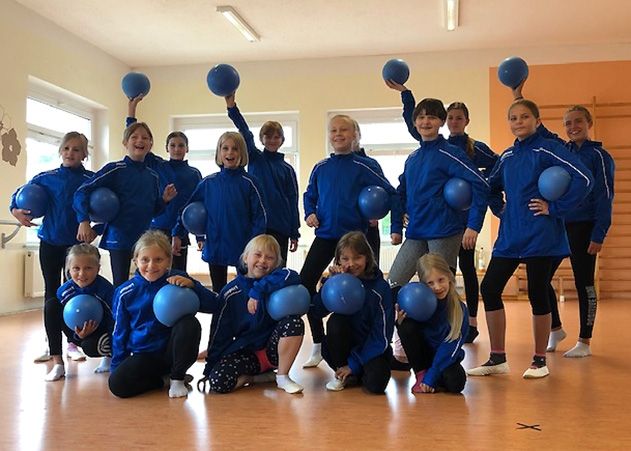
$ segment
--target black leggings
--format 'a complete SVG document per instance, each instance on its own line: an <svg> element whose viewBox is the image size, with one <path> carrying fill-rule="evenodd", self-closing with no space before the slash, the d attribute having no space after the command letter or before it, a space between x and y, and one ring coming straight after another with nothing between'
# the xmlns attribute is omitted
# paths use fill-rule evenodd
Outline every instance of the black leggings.
<svg viewBox="0 0 631 451"><path fill-rule="evenodd" d="M66 275L64 270L65 260L68 250L72 246L62 245L53 245L40 239L39 254L40 265L44 282L44 290L45 288L44 300L56 299L56 293L61 285L62 280L66 281Z"/></svg>
<svg viewBox="0 0 631 451"><path fill-rule="evenodd" d="M479 298L479 285L475 263L475 249L466 250L461 246L458 254L459 260L459 267L463 277L465 292L466 302L469 312L469 316L473 318L477 317Z"/></svg>
<svg viewBox="0 0 631 451"><path fill-rule="evenodd" d="M528 295L533 315L545 315L550 313L549 286L552 275L552 265L556 261L556 257L533 257L521 259L517 258L492 257L481 285L481 290L485 311L489 312L504 309L502 298L502 293L509 279L522 261L526 264L528 287Z"/></svg>
<svg viewBox="0 0 631 451"><path fill-rule="evenodd" d="M280 248L282 261L283 261L282 266L287 266L287 261L289 242L289 238L288 236L275 231L270 229L266 229L266 234L273 236L279 244Z"/></svg>
<svg viewBox="0 0 631 451"><path fill-rule="evenodd" d="M571 253L570 257L579 303L580 332L579 337L585 339L591 339L597 308L597 299L594 281L596 256L588 254L587 250L591 241L591 235L594 223L589 222L566 223L566 229L568 236ZM562 326L556 296L551 283L549 288L552 318L552 328L556 329ZM553 268L553 275L562 261L558 260Z"/></svg>
<svg viewBox="0 0 631 451"><path fill-rule="evenodd" d="M213 291L219 293L227 283L228 266L222 265L209 264L209 269Z"/></svg>
<svg viewBox="0 0 631 451"><path fill-rule="evenodd" d="M173 255L171 268L174 269L186 272L187 270L187 264L188 246L190 245L190 241L188 235L181 238L181 247L179 256ZM157 229L164 233L170 243L171 241L171 230L165 229Z"/></svg>
<svg viewBox="0 0 631 451"><path fill-rule="evenodd" d="M109 250L112 275L112 281L114 288L129 280L129 277L131 262L133 255L133 250L129 249L119 249L117 250Z"/></svg>
<svg viewBox="0 0 631 451"><path fill-rule="evenodd" d="M97 329L91 334L82 340L75 336L74 331L67 326L63 319L63 312L64 306L60 301L55 298L46 300L44 308L44 322L49 345L49 351L50 355L55 356L62 355L62 333L66 335L68 342L81 346L85 354L91 357L111 356L111 336L113 328L113 321L105 314Z"/></svg>
<svg viewBox="0 0 631 451"><path fill-rule="evenodd" d="M323 357L329 365L334 371L341 367L348 365L348 359L353 348L361 343L353 341L353 332L349 315L332 314L327 321L327 331L323 348ZM371 393L379 394L384 393L391 376L390 364L391 351L389 347L386 352L370 360L363 365L363 373L356 376L367 391Z"/></svg>
<svg viewBox="0 0 631 451"><path fill-rule="evenodd" d="M262 370L259 360L254 352L250 350L243 349L222 357L223 358L213 367L209 376L210 390L219 393L227 393L232 392L237 384L239 377L246 375L253 375L260 374ZM280 339L285 337L304 336L304 323L300 316L288 316L280 320L277 324L268 341L265 349L265 353L269 361L274 367L278 366L279 357L278 354L278 346Z"/></svg>
<svg viewBox="0 0 631 451"><path fill-rule="evenodd" d="M401 342L410 363L415 373L428 369L432 366L435 355L435 351L425 340L423 334L423 324L410 318L407 318L397 327ZM451 393L460 393L464 388L466 381L466 372L458 361L451 365L441 372L435 388L439 388Z"/></svg>
<svg viewBox="0 0 631 451"><path fill-rule="evenodd" d="M132 354L125 359L121 363L109 377L109 388L114 395L123 398L131 397L163 387L163 376L170 374L170 380L184 380L187 370L196 362L201 335L201 326L198 320L192 315L187 315L179 320L172 328L170 337L165 351L161 352Z"/></svg>
<svg viewBox="0 0 631 451"><path fill-rule="evenodd" d="M324 271L334 257L336 247L339 240L332 240L316 237L311 246L305 259L300 275L302 283L309 291L312 296L316 294L316 287ZM321 343L324 336L324 326L321 318L310 309L307 315L314 343Z"/></svg>
<svg viewBox="0 0 631 451"><path fill-rule="evenodd" d="M380 244L381 246L379 226L369 226L365 235L368 242L373 252L377 265L379 265L380 251Z"/></svg>

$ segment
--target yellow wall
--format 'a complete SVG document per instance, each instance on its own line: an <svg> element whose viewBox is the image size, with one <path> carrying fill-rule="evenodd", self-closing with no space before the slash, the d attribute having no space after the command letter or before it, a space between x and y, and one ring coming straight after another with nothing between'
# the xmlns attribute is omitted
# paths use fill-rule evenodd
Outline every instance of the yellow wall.
<svg viewBox="0 0 631 451"><path fill-rule="evenodd" d="M25 112L29 75L43 80L92 100L106 107L107 111L102 114L105 130L109 129L109 142L99 145L99 153L107 153L109 147L118 149L123 128L122 119L126 111L126 102L120 91L120 77L130 69L109 55L82 41L12 1L0 0L0 41L2 45L2 69L0 73L0 105L10 120L5 115L5 126L15 128L23 150L16 166L0 160L0 198L5 206L0 218L4 220L14 219L8 211L9 198L16 188L25 182L26 155L25 146L26 125ZM24 234L20 233L5 249L0 249L0 286L2 290L0 301L0 314L41 306L41 300L24 299L22 295ZM13 227L1 226L1 231L8 234Z"/></svg>

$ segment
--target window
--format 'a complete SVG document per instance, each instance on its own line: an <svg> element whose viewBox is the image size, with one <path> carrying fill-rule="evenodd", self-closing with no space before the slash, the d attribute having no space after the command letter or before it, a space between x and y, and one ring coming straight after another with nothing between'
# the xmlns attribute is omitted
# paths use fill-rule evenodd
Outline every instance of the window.
<svg viewBox="0 0 631 451"><path fill-rule="evenodd" d="M77 131L84 134L89 139L89 153L93 152L92 137L92 130L93 118L89 112L81 112L70 106L63 108L54 104L62 102L56 102L48 97L34 95L27 97L26 104L27 137L25 141L27 162L26 169L26 180L30 180L39 173L56 168L60 165L59 148L63 136L70 131ZM27 229L27 236L26 241L27 245L38 243L37 228ZM90 159L83 162L85 167L89 169L91 165Z"/></svg>
<svg viewBox="0 0 631 451"><path fill-rule="evenodd" d="M227 131L238 131L231 120L224 114L219 115L189 116L173 117L172 122L173 130L179 130L185 133L189 141L189 151L188 160L190 165L199 169L203 177L220 170L215 162L216 145L220 136ZM298 126L298 113L291 113L277 112L273 113L242 113L252 132L258 148L263 149L258 136L261 127L267 120L273 120L278 122L282 125L285 137L285 141L279 151L285 154L285 159L295 170L297 177L299 177ZM190 248L187 266L188 272L192 274L208 274L208 265L201 260L200 253ZM196 247L194 241L190 247Z"/></svg>

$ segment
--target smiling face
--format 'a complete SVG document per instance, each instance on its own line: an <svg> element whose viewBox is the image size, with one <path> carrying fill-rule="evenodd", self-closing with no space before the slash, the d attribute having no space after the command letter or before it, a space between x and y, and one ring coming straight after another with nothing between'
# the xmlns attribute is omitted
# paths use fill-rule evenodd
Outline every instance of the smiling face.
<svg viewBox="0 0 631 451"><path fill-rule="evenodd" d="M152 138L144 127L137 127L131 134L128 139L123 141L123 145L124 145L130 158L135 161L144 161L145 156L151 151L152 145Z"/></svg>
<svg viewBox="0 0 631 451"><path fill-rule="evenodd" d="M452 109L447 112L447 126L452 136L463 135L465 132L466 127L469 123L469 120L466 116L464 111L460 109Z"/></svg>
<svg viewBox="0 0 631 451"><path fill-rule="evenodd" d="M78 137L67 140L61 147L59 152L62 160L62 165L65 167L75 168L80 166L82 161L87 157L83 140Z"/></svg>
<svg viewBox="0 0 631 451"><path fill-rule="evenodd" d="M254 248L246 253L244 256L244 260L247 268L247 277L258 279L263 277L269 274L278 266L277 261L277 255L272 251L268 249L258 248Z"/></svg>
<svg viewBox="0 0 631 451"><path fill-rule="evenodd" d="M355 127L351 120L342 116L337 116L332 118L329 124L329 140L335 154L347 154L351 152L353 145L356 140L356 134Z"/></svg>
<svg viewBox="0 0 631 451"><path fill-rule="evenodd" d="M365 255L360 254L355 252L352 248L348 247L340 250L339 260L339 264L342 268L345 273L351 274L354 276L359 277L363 276L366 270L367 263L367 259Z"/></svg>
<svg viewBox="0 0 631 451"><path fill-rule="evenodd" d="M439 133L439 129L444 125L444 121L436 116L425 114L425 112L421 112L416 118L414 122L416 130L418 131L421 136L423 141L430 141L434 140L438 137Z"/></svg>
<svg viewBox="0 0 631 451"><path fill-rule="evenodd" d="M228 169L237 169L240 165L240 152L238 147L235 141L231 138L225 138L221 144L220 149L220 160L223 166Z"/></svg>
<svg viewBox="0 0 631 451"><path fill-rule="evenodd" d="M425 276L423 281L430 287L436 296L439 301L445 299L449 291L450 285L450 281L449 276L445 274L436 270L437 269L432 269Z"/></svg>
<svg viewBox="0 0 631 451"><path fill-rule="evenodd" d="M589 121L584 112L580 111L569 111L564 116L564 125L566 133L569 139L574 142L579 146L589 138L589 131L593 124Z"/></svg>
<svg viewBox="0 0 631 451"><path fill-rule="evenodd" d="M77 255L72 257L68 263L68 271L71 278L79 287L83 288L93 283L97 276L100 269L100 265L92 255Z"/></svg>
<svg viewBox="0 0 631 451"><path fill-rule="evenodd" d="M276 132L271 132L262 136L261 141L265 148L266 149L271 152L277 152L284 142L284 138L280 134Z"/></svg>
<svg viewBox="0 0 631 451"><path fill-rule="evenodd" d="M146 280L150 282L154 282L161 278L169 269L171 265L171 260L167 254L157 245L152 245L147 247L140 249L134 261L141 276Z"/></svg>
<svg viewBox="0 0 631 451"><path fill-rule="evenodd" d="M509 122L512 134L520 141L530 136L535 133L540 121L530 109L524 105L520 104L516 104L509 110Z"/></svg>
<svg viewBox="0 0 631 451"><path fill-rule="evenodd" d="M171 159L174 160L184 160L185 156L188 151L188 147L184 139L180 137L174 137L169 139L167 146L167 150Z"/></svg>

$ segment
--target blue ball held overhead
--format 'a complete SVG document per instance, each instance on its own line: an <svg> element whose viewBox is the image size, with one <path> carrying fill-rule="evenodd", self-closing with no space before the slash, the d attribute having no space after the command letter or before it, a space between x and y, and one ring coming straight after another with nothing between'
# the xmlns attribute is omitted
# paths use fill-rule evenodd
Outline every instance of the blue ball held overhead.
<svg viewBox="0 0 631 451"><path fill-rule="evenodd" d="M16 196L16 204L19 209L30 210L30 217L35 218L44 216L47 210L49 203L49 197L46 189L39 185L35 184L25 184L18 192Z"/></svg>
<svg viewBox="0 0 631 451"><path fill-rule="evenodd" d="M391 80L399 84L404 84L408 80L410 73L409 67L405 61L401 59L391 59L384 64L382 71L382 76L385 81Z"/></svg>
<svg viewBox="0 0 631 451"><path fill-rule="evenodd" d="M501 83L512 89L516 87L528 78L529 71L527 63L520 57L513 56L507 58L501 62L498 68L498 77Z"/></svg>
<svg viewBox="0 0 631 451"><path fill-rule="evenodd" d="M209 71L207 75L207 83L209 88L215 95L223 97L227 96L235 92L239 86L240 82L239 74L233 66L226 64L218 64Z"/></svg>
<svg viewBox="0 0 631 451"><path fill-rule="evenodd" d="M356 313L362 308L365 298L365 290L360 280L356 277L350 274L343 273L335 275L326 281L322 288L321 293L322 300L327 310L338 314L351 315Z"/></svg>
<svg viewBox="0 0 631 451"><path fill-rule="evenodd" d="M172 327L179 319L186 315L195 314L199 309L200 303L199 298L195 292L190 288L175 286L177 285L168 284L159 289L155 296L153 303L153 310L158 321L168 327Z"/></svg>
<svg viewBox="0 0 631 451"><path fill-rule="evenodd" d="M402 287L397 296L397 302L400 308L406 312L407 316L417 321L422 322L426 321L433 315L436 310L437 304L437 300L435 295L431 289L425 283L419 282L411 282Z"/></svg>
<svg viewBox="0 0 631 451"><path fill-rule="evenodd" d="M462 211L469 209L471 206L472 193L471 192L471 186L469 182L459 178L453 177L445 184L443 192L444 198L448 205L455 210Z"/></svg>
<svg viewBox="0 0 631 451"><path fill-rule="evenodd" d="M538 187L540 192L544 199L552 202L557 200L567 192L571 181L571 176L565 169L559 166L551 166L543 171L539 177L538 182Z"/></svg>
<svg viewBox="0 0 631 451"><path fill-rule="evenodd" d="M128 98L132 99L137 97L141 95L145 96L149 93L151 85L149 79L145 74L137 72L128 72L122 79L121 83L122 89L124 93Z"/></svg>
<svg viewBox="0 0 631 451"><path fill-rule="evenodd" d="M310 292L302 285L291 285L278 290L272 293L269 298L267 305L267 311L272 318L277 321L289 315L298 315L302 316L308 312L311 300Z"/></svg>
<svg viewBox="0 0 631 451"><path fill-rule="evenodd" d="M367 219L380 219L386 216L386 215L390 209L389 200L389 196L385 189L379 186L370 186L363 188L358 197L358 204L361 214Z"/></svg>
<svg viewBox="0 0 631 451"><path fill-rule="evenodd" d="M118 197L111 189L104 187L99 187L90 194L89 207L90 219L94 222L103 223L112 221L118 214L120 203Z"/></svg>
<svg viewBox="0 0 631 451"><path fill-rule="evenodd" d="M73 330L76 328L82 329L85 322L92 320L99 324L103 317L103 308L100 301L96 297L85 294L80 294L69 300L65 305L63 311L63 317L64 321L69 328Z"/></svg>
<svg viewBox="0 0 631 451"><path fill-rule="evenodd" d="M182 221L185 228L191 233L195 235L206 235L207 211L202 201L197 201L189 204L182 212Z"/></svg>

